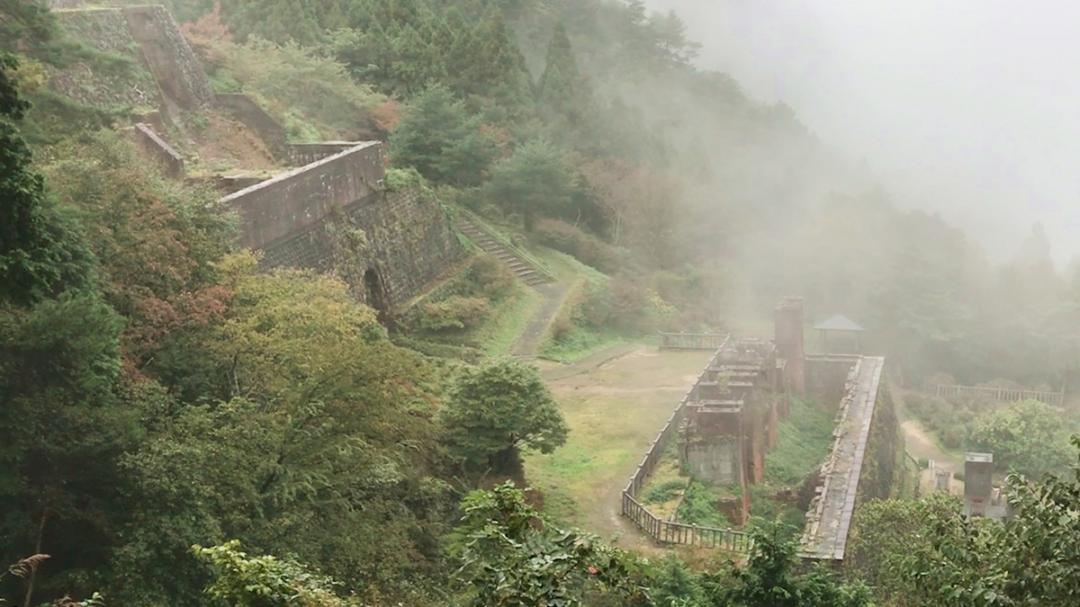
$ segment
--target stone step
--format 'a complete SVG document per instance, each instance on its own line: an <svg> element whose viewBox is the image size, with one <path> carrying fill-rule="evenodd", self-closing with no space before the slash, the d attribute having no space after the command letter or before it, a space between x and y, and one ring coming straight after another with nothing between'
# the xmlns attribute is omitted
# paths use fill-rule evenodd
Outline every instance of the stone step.
<svg viewBox="0 0 1080 607"><path fill-rule="evenodd" d="M517 277L530 286L546 283L551 279L543 274L532 264L524 259L505 244L497 240L485 231L466 219L460 217L457 222L457 228L486 253L494 257L514 273Z"/></svg>

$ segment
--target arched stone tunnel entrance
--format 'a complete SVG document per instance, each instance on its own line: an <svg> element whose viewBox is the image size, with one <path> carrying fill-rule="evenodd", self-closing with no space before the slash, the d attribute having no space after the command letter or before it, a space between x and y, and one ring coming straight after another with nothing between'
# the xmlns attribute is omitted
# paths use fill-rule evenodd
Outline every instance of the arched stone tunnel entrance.
<svg viewBox="0 0 1080 607"><path fill-rule="evenodd" d="M377 269L369 267L364 273L363 278L365 299L367 304L376 310L376 311L381 322L387 320L388 306L388 299L386 295L385 285L380 274Z"/></svg>

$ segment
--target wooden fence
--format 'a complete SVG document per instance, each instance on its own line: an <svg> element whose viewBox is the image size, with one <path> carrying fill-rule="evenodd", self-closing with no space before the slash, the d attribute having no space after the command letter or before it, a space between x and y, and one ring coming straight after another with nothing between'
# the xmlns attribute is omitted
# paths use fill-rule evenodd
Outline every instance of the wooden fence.
<svg viewBox="0 0 1080 607"><path fill-rule="evenodd" d="M719 350L727 341L729 334L711 333L672 333L660 332L660 349L700 350Z"/></svg>
<svg viewBox="0 0 1080 607"><path fill-rule="evenodd" d="M740 531L723 528L704 527L660 519L653 514L633 497L624 492L622 497L623 501L623 513L647 534L654 538L657 542L722 549L731 552L748 553L753 543L749 535Z"/></svg>
<svg viewBox="0 0 1080 607"><path fill-rule="evenodd" d="M990 398L998 401L1007 402L1026 400L1037 400L1053 406L1062 406L1064 402L1064 391L1060 392L979 386L945 385L937 384L935 388L935 394L942 398Z"/></svg>
<svg viewBox="0 0 1080 607"><path fill-rule="evenodd" d="M622 493L621 512L639 528L659 543L681 544L723 549L734 552L748 552L751 544L748 534L730 529L697 526L665 520L655 515L637 500L640 490L662 456L663 452L685 418L686 407L695 388L691 386L652 443ZM727 335L716 346L717 351L706 366L698 381L706 377L709 368L718 361L721 347L725 346Z"/></svg>

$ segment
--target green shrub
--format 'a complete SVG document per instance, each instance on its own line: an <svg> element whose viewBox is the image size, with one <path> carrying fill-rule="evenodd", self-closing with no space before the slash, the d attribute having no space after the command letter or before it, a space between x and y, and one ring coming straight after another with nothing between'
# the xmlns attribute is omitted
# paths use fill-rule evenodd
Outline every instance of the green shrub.
<svg viewBox="0 0 1080 607"><path fill-rule="evenodd" d="M420 353L429 357L445 359L458 360L473 364L481 362L485 357L484 352L476 348L464 345L449 344L412 337L401 333L394 333L390 335L394 344Z"/></svg>
<svg viewBox="0 0 1080 607"><path fill-rule="evenodd" d="M646 493L644 497L646 503L652 504L663 503L669 501L686 488L687 482L681 479L671 479L650 488Z"/></svg>
<svg viewBox="0 0 1080 607"><path fill-rule="evenodd" d="M592 284L581 305L581 319L585 325L595 328L613 328L620 331L641 333L652 332L665 325L675 314L675 310L653 291L636 282L623 277L616 277L604 284Z"/></svg>
<svg viewBox="0 0 1080 607"><path fill-rule="evenodd" d="M610 274L616 272L622 263L619 251L611 245L571 224L559 220L543 219L536 223L533 235L539 243L577 258L581 262Z"/></svg>
<svg viewBox="0 0 1080 607"><path fill-rule="evenodd" d="M1061 472L1067 470L1070 461L1074 456L1069 445L1069 434L1077 430L1077 422L1053 407L1038 401L1028 400L1011 403L1006 406L984 412L976 421L971 434L971 445L974 449L994 454L995 468L1002 470L1013 470L1035 478L1049 472Z"/></svg>
<svg viewBox="0 0 1080 607"><path fill-rule="evenodd" d="M684 523L714 527L727 527L733 523L719 510L717 503L723 497L738 497L738 492L727 487L723 488L717 488L701 482L693 482L687 487L682 501L679 506L677 513L677 521Z"/></svg>
<svg viewBox="0 0 1080 607"><path fill-rule="evenodd" d="M554 320L550 327L550 331L551 339L560 343L566 341L571 335L576 327L573 322L572 315L567 313L560 313Z"/></svg>
<svg viewBox="0 0 1080 607"><path fill-rule="evenodd" d="M451 296L444 300L432 303L423 304L420 308L420 313L416 319L417 328L424 331L439 332L462 330L481 324L490 314L490 306L485 299L473 297Z"/></svg>
<svg viewBox="0 0 1080 607"><path fill-rule="evenodd" d="M963 445L965 438L965 432L963 428L955 427L949 427L939 432L940 438L943 446L948 449L958 449Z"/></svg>
<svg viewBox="0 0 1080 607"><path fill-rule="evenodd" d="M474 259L464 274L462 282L466 292L461 294L484 297L494 302L500 301L513 291L514 284L514 277L510 270L489 255L481 255Z"/></svg>

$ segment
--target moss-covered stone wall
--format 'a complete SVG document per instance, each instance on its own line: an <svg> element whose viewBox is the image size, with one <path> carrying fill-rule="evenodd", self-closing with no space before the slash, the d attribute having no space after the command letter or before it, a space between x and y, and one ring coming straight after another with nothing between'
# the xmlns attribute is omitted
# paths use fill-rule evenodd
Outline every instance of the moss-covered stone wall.
<svg viewBox="0 0 1080 607"><path fill-rule="evenodd" d="M865 453L858 489L858 500L885 498L899 494L904 487L906 471L903 465L903 440L894 404L889 391L887 382L883 380L880 384Z"/></svg>

